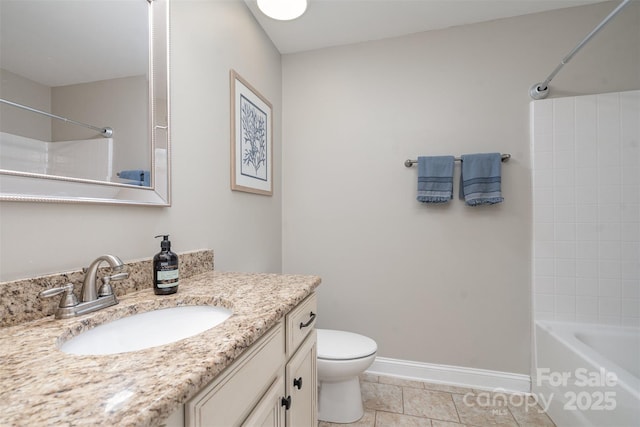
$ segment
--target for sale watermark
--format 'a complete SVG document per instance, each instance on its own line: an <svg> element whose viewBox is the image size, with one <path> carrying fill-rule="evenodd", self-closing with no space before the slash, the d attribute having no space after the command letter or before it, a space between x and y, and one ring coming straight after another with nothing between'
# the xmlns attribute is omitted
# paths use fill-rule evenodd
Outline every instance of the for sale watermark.
<svg viewBox="0 0 640 427"><path fill-rule="evenodd" d="M613 372L600 368L597 372L583 368L578 368L572 371L552 371L547 368L538 368L536 382L538 387L548 386L553 389L567 389L562 392L564 410L574 410L613 411L617 405L615 388L618 383L618 376ZM551 393L546 408L555 394Z"/></svg>
<svg viewBox="0 0 640 427"><path fill-rule="evenodd" d="M564 409L570 411L613 411L617 405L615 388L619 382L616 374L601 368L596 372L585 368L578 368L572 371L552 371L547 368L537 368L536 385L539 390L554 390L547 393L513 394L501 389L468 393L463 397L464 404L468 406L477 406L490 408L494 415L502 415L508 413L508 407L521 408L527 411L548 412L552 401L559 401Z"/></svg>

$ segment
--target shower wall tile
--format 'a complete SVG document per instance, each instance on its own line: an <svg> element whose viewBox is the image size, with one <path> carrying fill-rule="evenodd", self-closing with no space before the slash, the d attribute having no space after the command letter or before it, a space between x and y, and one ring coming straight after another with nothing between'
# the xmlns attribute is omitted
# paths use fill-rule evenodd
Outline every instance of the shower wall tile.
<svg viewBox="0 0 640 427"><path fill-rule="evenodd" d="M636 280L640 279L640 268L637 262L621 262L621 272L622 270L621 276L623 280Z"/></svg>
<svg viewBox="0 0 640 427"><path fill-rule="evenodd" d="M583 315L596 316L597 318L598 312L598 300L596 297L580 296L576 296L576 315Z"/></svg>
<svg viewBox="0 0 640 427"><path fill-rule="evenodd" d="M574 241L558 241L555 242L553 254L559 258L572 259L576 259L576 246Z"/></svg>
<svg viewBox="0 0 640 427"><path fill-rule="evenodd" d="M640 280L622 280L622 291L623 299L627 300L636 299L640 299Z"/></svg>
<svg viewBox="0 0 640 427"><path fill-rule="evenodd" d="M621 299L621 281L613 279L601 279L598 281L599 285L599 289L598 296L601 297L617 298Z"/></svg>
<svg viewBox="0 0 640 427"><path fill-rule="evenodd" d="M555 293L565 295L576 295L576 279L573 277L558 277L555 281Z"/></svg>
<svg viewBox="0 0 640 427"><path fill-rule="evenodd" d="M640 91L623 92L535 101L531 103L534 212L534 261L533 274L534 312L537 318L640 326Z"/></svg>
<svg viewBox="0 0 640 427"><path fill-rule="evenodd" d="M563 295L557 294L555 297L555 307L556 313L571 314L575 314L575 309L576 305L575 296L571 295Z"/></svg>
<svg viewBox="0 0 640 427"><path fill-rule="evenodd" d="M636 222L627 222L621 225L622 241L627 242L638 242L640 235L640 223Z"/></svg>
<svg viewBox="0 0 640 427"><path fill-rule="evenodd" d="M553 127L552 131L554 135L568 132L573 133L575 128L575 101L571 96L566 98L558 98L553 100L552 113L552 119Z"/></svg>
<svg viewBox="0 0 640 427"><path fill-rule="evenodd" d="M550 151L539 151L536 155L536 167L540 170L553 170L553 153Z"/></svg>
<svg viewBox="0 0 640 427"><path fill-rule="evenodd" d="M551 294L536 294L535 302L539 310L545 312L554 312L554 296Z"/></svg>
<svg viewBox="0 0 640 427"><path fill-rule="evenodd" d="M598 254L599 246L597 242L589 241L582 241L578 244L576 244L576 260L592 260L598 258Z"/></svg>
<svg viewBox="0 0 640 427"><path fill-rule="evenodd" d="M622 300L622 312L623 316L628 317L636 317L640 316L640 301L636 300Z"/></svg>
<svg viewBox="0 0 640 427"><path fill-rule="evenodd" d="M640 261L640 242L627 242L623 241L621 244L621 250L622 252L621 261L636 262L636 266L639 259Z"/></svg>
<svg viewBox="0 0 640 427"><path fill-rule="evenodd" d="M578 277L576 280L576 295L581 296L598 296L598 280L590 277L586 278L582 278Z"/></svg>
<svg viewBox="0 0 640 427"><path fill-rule="evenodd" d="M555 241L576 241L576 223L556 223L555 230Z"/></svg>
<svg viewBox="0 0 640 427"><path fill-rule="evenodd" d="M621 316L621 311L622 303L621 299L617 298L600 297L598 301L599 303L599 316L604 316L608 317Z"/></svg>

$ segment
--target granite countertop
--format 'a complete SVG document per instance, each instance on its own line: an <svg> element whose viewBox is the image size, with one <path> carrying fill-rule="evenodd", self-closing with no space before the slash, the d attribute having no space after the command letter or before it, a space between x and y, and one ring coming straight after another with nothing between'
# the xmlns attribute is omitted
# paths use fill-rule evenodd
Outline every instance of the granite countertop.
<svg viewBox="0 0 640 427"><path fill-rule="evenodd" d="M210 271L180 281L178 293L166 296L155 296L151 288L119 297L120 304L76 318L57 320L50 317L0 329L0 426L42 425L85 425L152 426L161 424L173 411L195 394L314 290L321 283L318 276L264 274L224 273ZM96 356L79 356L62 353L58 345L85 330L111 320L158 308L197 304L221 305L233 310L233 315L222 324L198 335L166 345L128 353Z"/></svg>

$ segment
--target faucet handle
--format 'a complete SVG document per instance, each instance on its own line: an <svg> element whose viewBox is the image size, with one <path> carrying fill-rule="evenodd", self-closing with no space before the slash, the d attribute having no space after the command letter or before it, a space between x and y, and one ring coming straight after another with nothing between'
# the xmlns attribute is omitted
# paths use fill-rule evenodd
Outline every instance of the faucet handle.
<svg viewBox="0 0 640 427"><path fill-rule="evenodd" d="M102 284L99 289L98 294L99 297L103 297L113 295L113 289L110 283L112 281L116 281L125 279L129 277L129 272L123 272L121 273L117 273L110 276L105 276L101 278Z"/></svg>
<svg viewBox="0 0 640 427"><path fill-rule="evenodd" d="M72 307L78 305L78 301L77 298L73 292L75 286L71 283L68 283L63 286L55 288L44 290L39 293L39 296L43 298L47 298L55 296L61 294L63 294L59 304L59 308L65 308Z"/></svg>
<svg viewBox="0 0 640 427"><path fill-rule="evenodd" d="M103 283L106 278L109 281L114 281L121 280L125 279L129 277L129 273L127 272L123 272L115 274L109 276L102 277Z"/></svg>

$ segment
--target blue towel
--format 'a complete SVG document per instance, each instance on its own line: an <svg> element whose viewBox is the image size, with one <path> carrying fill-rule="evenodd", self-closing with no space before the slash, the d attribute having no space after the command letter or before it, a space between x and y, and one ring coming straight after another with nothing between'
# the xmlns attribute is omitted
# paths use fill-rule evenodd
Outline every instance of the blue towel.
<svg viewBox="0 0 640 427"><path fill-rule="evenodd" d="M124 170L117 173L117 174L119 178L139 181L143 181L145 172L144 170Z"/></svg>
<svg viewBox="0 0 640 427"><path fill-rule="evenodd" d="M126 182L126 184L135 185L146 186L150 186L150 171L142 170L124 170L117 173L117 176L122 179L132 180L135 182Z"/></svg>
<svg viewBox="0 0 640 427"><path fill-rule="evenodd" d="M482 153L484 154L462 155L462 161L460 187L460 198L465 200L466 204L470 206L501 203L504 200L501 194L501 153Z"/></svg>
<svg viewBox="0 0 640 427"><path fill-rule="evenodd" d="M445 203L453 198L453 182L454 160L454 156L434 156L430 157L418 157L418 183L417 200L424 203Z"/></svg>

